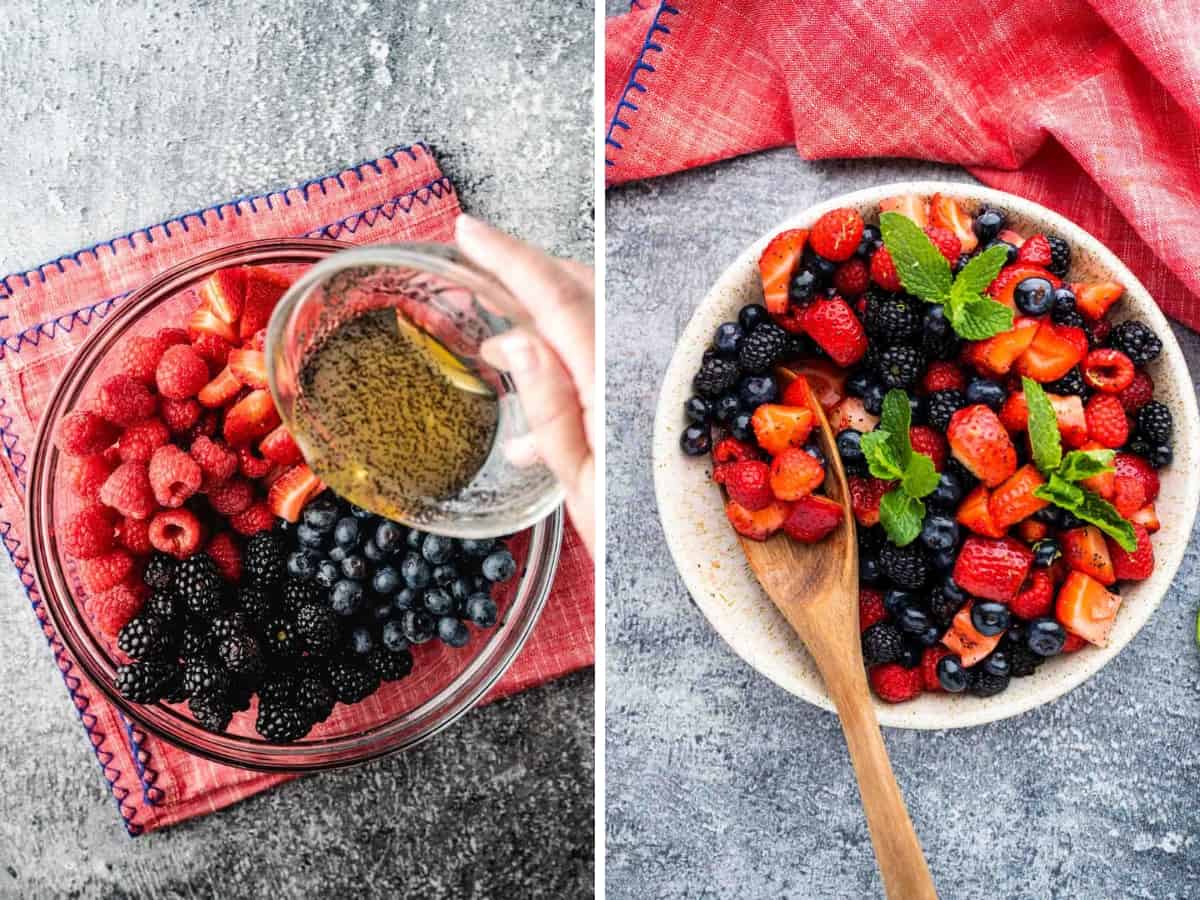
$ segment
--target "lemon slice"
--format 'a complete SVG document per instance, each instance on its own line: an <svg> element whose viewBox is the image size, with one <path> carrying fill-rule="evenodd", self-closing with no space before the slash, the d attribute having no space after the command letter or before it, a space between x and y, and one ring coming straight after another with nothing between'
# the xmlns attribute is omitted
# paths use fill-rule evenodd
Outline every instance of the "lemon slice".
<svg viewBox="0 0 1200 900"><path fill-rule="evenodd" d="M415 326L397 310L397 322L402 336L413 342L418 348L423 349L443 377L453 385L463 391L486 397L494 397L495 393L490 387L433 337Z"/></svg>

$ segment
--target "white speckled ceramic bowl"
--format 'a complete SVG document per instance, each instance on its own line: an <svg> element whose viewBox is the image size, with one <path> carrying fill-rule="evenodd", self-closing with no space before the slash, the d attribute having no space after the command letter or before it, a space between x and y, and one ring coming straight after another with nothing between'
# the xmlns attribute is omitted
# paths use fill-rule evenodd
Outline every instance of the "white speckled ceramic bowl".
<svg viewBox="0 0 1200 900"><path fill-rule="evenodd" d="M1156 397L1173 409L1176 427L1174 464L1160 472L1162 489L1156 504L1163 527L1152 538L1158 565L1150 579L1122 587L1123 603L1107 649L1091 647L1047 661L1034 676L1014 680L1006 691L989 699L932 692L898 706L875 701L882 725L922 729L937 729L972 726L1012 716L1051 701L1079 685L1122 650L1159 606L1184 554L1200 496L1200 479L1189 476L1198 463L1197 406L1187 366L1166 320L1146 290L1114 254L1081 228L1039 205L1016 196L968 184L919 182L890 184L839 196L797 214L768 231L726 270L697 309L676 347L661 390L654 427L653 462L658 507L670 549L691 595L717 632L754 668L794 695L828 710L833 709L814 664L801 643L751 576L734 532L724 517L722 492L709 480L711 465L680 453L678 439L685 422L682 405L692 392L691 380L718 324L735 319L741 306L763 300L756 261L769 238L785 228L810 227L823 213L838 207L856 207L868 221L877 221L879 200L899 194L948 194L965 202L972 211L985 203L1005 209L1017 231L1030 234L1044 231L1064 236L1074 249L1070 280L1114 279L1125 286L1125 297L1113 308L1114 319L1142 318L1161 336L1165 350L1148 368L1156 384Z"/></svg>

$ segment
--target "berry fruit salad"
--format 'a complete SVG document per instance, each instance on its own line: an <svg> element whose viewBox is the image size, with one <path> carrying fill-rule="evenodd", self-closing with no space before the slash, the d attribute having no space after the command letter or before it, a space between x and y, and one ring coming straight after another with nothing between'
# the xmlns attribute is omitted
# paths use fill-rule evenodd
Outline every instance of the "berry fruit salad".
<svg viewBox="0 0 1200 900"><path fill-rule="evenodd" d="M492 628L500 615L491 589L516 575L516 561L502 541L453 540L412 530L353 506L327 490L304 462L297 445L280 420L269 392L263 348L267 319L290 282L269 268L240 268L218 271L203 284L188 320L146 336L128 338L119 349L115 372L100 382L90 405L67 414L55 435L76 510L57 530L58 540L84 589L80 604L123 662L116 670L116 689L132 703L184 703L201 727L223 733L237 712L254 709L254 729L269 743L295 742L332 714L336 703L358 704L386 682L406 678L415 666L411 648L435 639L454 649L468 644L472 627Z"/></svg>
<svg viewBox="0 0 1200 900"><path fill-rule="evenodd" d="M680 445L684 454L711 459L713 481L725 490L728 523L744 538L821 541L842 523L841 506L820 494L828 461L811 435L818 403L830 422L848 481L858 540L862 647L872 689L885 702L904 702L930 690L992 697L1057 655L1106 644L1121 606L1120 583L1145 579L1153 572L1159 470L1172 462L1173 414L1155 395L1147 365L1162 352L1162 341L1145 322L1120 316L1123 285L1112 281L1073 280L1071 245L1057 235L1021 233L1001 208L970 209L954 197L906 195L886 199L870 223L855 209L830 210L811 227L774 235L758 260L764 302L743 307L736 321L720 324L695 376Z"/></svg>

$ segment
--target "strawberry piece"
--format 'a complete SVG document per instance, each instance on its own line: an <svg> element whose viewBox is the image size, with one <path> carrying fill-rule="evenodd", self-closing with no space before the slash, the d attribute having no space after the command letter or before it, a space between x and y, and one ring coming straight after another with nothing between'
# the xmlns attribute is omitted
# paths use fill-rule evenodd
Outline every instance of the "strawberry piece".
<svg viewBox="0 0 1200 900"><path fill-rule="evenodd" d="M268 434L258 445L260 453L266 458L278 465L289 466L303 461L303 455L291 434L285 426L281 424Z"/></svg>
<svg viewBox="0 0 1200 900"><path fill-rule="evenodd" d="M1131 416L1154 397L1154 384L1150 375L1142 370L1136 370L1128 386L1119 392L1118 397L1127 413Z"/></svg>
<svg viewBox="0 0 1200 900"><path fill-rule="evenodd" d="M168 442L170 436L167 426L157 419L148 419L130 426L122 433L117 445L118 452L122 461L148 463L155 450Z"/></svg>
<svg viewBox="0 0 1200 900"><path fill-rule="evenodd" d="M118 349L118 371L148 386L154 384L157 365L167 345L156 336L133 336L124 340Z"/></svg>
<svg viewBox="0 0 1200 900"><path fill-rule="evenodd" d="M66 415L59 424L55 437L55 443L62 452L69 455L80 456L97 454L102 452L117 440L121 430L92 411L76 410Z"/></svg>
<svg viewBox="0 0 1200 900"><path fill-rule="evenodd" d="M153 547L149 538L149 521L124 517L116 528L116 536L119 544L133 554L137 556L145 556L151 554Z"/></svg>
<svg viewBox="0 0 1200 900"><path fill-rule="evenodd" d="M890 254L885 247L881 247L872 255L869 268L871 279L882 288L889 291L897 291L902 290L902 283Z"/></svg>
<svg viewBox="0 0 1200 900"><path fill-rule="evenodd" d="M1160 484L1158 475L1148 462L1135 454L1117 453L1114 458L1115 477L1118 487L1118 495L1121 491L1121 485L1135 485L1141 498L1138 507L1155 500L1159 494ZM1126 496L1130 493L1127 489Z"/></svg>
<svg viewBox="0 0 1200 900"><path fill-rule="evenodd" d="M915 194L907 194L886 198L880 201L879 206L881 212L895 212L907 217L923 230L929 223L930 210L929 205L922 196Z"/></svg>
<svg viewBox="0 0 1200 900"><path fill-rule="evenodd" d="M1020 539L1026 543L1031 545L1049 536L1050 530L1048 526L1032 518L1027 518L1018 524L1017 529L1017 534Z"/></svg>
<svg viewBox="0 0 1200 900"><path fill-rule="evenodd" d="M112 549L115 542L115 516L111 510L101 505L94 505L85 508L66 521L57 531L56 535L66 553L76 559L88 559L96 557Z"/></svg>
<svg viewBox="0 0 1200 900"><path fill-rule="evenodd" d="M1074 634L1068 632L1061 652L1065 654L1077 652L1087 646L1088 642Z"/></svg>
<svg viewBox="0 0 1200 900"><path fill-rule="evenodd" d="M1089 351L1090 343L1087 332L1078 327L1065 325L1055 325L1054 329L1059 338L1065 340L1074 346L1079 352L1081 363Z"/></svg>
<svg viewBox="0 0 1200 900"><path fill-rule="evenodd" d="M190 456L196 461L203 475L203 490L210 490L234 477L238 470L238 456L223 444L213 440L209 436L200 435L192 443L189 450Z"/></svg>
<svg viewBox="0 0 1200 900"><path fill-rule="evenodd" d="M267 501L270 511L277 517L292 522L298 521L306 503L324 488L323 484L306 464L299 464L288 469L274 481L268 493Z"/></svg>
<svg viewBox="0 0 1200 900"><path fill-rule="evenodd" d="M175 445L168 444L157 449L151 458L148 469L148 477L158 504L166 508L178 508L200 488L203 474L199 465L190 455Z"/></svg>
<svg viewBox="0 0 1200 900"><path fill-rule="evenodd" d="M238 331L242 343L246 342L261 330L266 328L275 306L291 285L292 279L266 267L255 267L248 270L244 305Z"/></svg>
<svg viewBox="0 0 1200 900"><path fill-rule="evenodd" d="M217 376L200 390L197 398L200 404L207 408L220 408L231 402L241 391L242 383L234 373L230 367L226 366Z"/></svg>
<svg viewBox="0 0 1200 900"><path fill-rule="evenodd" d="M116 549L90 559L81 561L80 566L81 579L85 588L91 593L98 594L105 592L126 580L132 572L134 567L133 557L123 549Z"/></svg>
<svg viewBox="0 0 1200 900"><path fill-rule="evenodd" d="M1019 248L1016 262L1045 268L1050 266L1052 259L1052 250L1048 240L1043 234L1037 234L1024 241Z"/></svg>
<svg viewBox="0 0 1200 900"><path fill-rule="evenodd" d="M221 515L230 516L236 515L248 509L254 503L254 490L252 485L243 478L232 478L227 481L211 488L208 494L209 503L213 510Z"/></svg>
<svg viewBox="0 0 1200 900"><path fill-rule="evenodd" d="M778 404L761 404L754 412L751 422L757 442L763 449L773 456L780 453L789 446L800 447L806 442L813 427L813 414L809 409L785 406Z"/></svg>
<svg viewBox="0 0 1200 900"><path fill-rule="evenodd" d="M233 448L253 441L264 436L281 423L270 393L261 389L252 392L234 405L225 415L223 431L226 442Z"/></svg>
<svg viewBox="0 0 1200 900"><path fill-rule="evenodd" d="M1001 375L1008 373L1014 364L1026 351L1032 343L1040 327L1038 320L1029 318L1019 318L1014 323L1014 328L969 346L968 355L972 364L984 374Z"/></svg>
<svg viewBox="0 0 1200 900"><path fill-rule="evenodd" d="M1088 432L1085 410L1081 398L1075 395L1063 396L1048 394L1064 444L1071 448L1078 448L1087 442Z"/></svg>
<svg viewBox="0 0 1200 900"><path fill-rule="evenodd" d="M792 539L804 543L816 543L828 536L842 520L843 515L841 505L825 496L809 494L795 501L782 525L783 529Z"/></svg>
<svg viewBox="0 0 1200 900"><path fill-rule="evenodd" d="M1004 229L999 232L996 239L1010 244L1014 247L1020 249L1026 241L1025 237L1016 231L1009 229Z"/></svg>
<svg viewBox="0 0 1200 900"><path fill-rule="evenodd" d="M922 392L926 394L951 389L963 391L966 386L966 379L962 370L955 362L936 360L929 364L922 379L921 386Z"/></svg>
<svg viewBox="0 0 1200 900"><path fill-rule="evenodd" d="M1005 530L997 525L992 516L990 505L990 492L986 485L979 484L963 499L956 513L956 521L974 533L987 537L999 538L1004 536Z"/></svg>
<svg viewBox="0 0 1200 900"><path fill-rule="evenodd" d="M232 345L218 336L210 333L199 333L192 342L193 349L205 360L208 365L210 373L219 371L226 363Z"/></svg>
<svg viewBox="0 0 1200 900"><path fill-rule="evenodd" d="M860 213L856 210L849 208L840 208L828 212L821 216L813 226L809 238L814 251L826 259L836 262L842 262L850 259L855 253L861 241L864 228L864 222Z"/></svg>
<svg viewBox="0 0 1200 900"><path fill-rule="evenodd" d="M1003 634L984 635L976 629L971 619L971 608L974 602L967 602L955 616L950 627L941 639L942 644L952 653L959 656L964 667L970 667L981 661L991 653L1000 642Z"/></svg>
<svg viewBox="0 0 1200 900"><path fill-rule="evenodd" d="M910 442L914 450L930 457L937 471L942 471L946 461L948 449L945 439L940 433L928 426L917 425L910 428Z"/></svg>
<svg viewBox="0 0 1200 900"><path fill-rule="evenodd" d="M162 511L156 514L150 522L150 540L155 549L179 559L184 559L194 554L199 548L203 538L203 528L199 520L191 510L183 508Z"/></svg>
<svg viewBox="0 0 1200 900"><path fill-rule="evenodd" d="M1033 560L1033 555L1025 545L1012 538L989 539L972 535L966 539L956 561L953 573L954 579L969 595L1007 603L1017 594L1025 580Z"/></svg>
<svg viewBox="0 0 1200 900"><path fill-rule="evenodd" d="M1010 433L1022 433L1028 428L1028 408L1023 391L1016 391L1009 394L1006 398L999 413L1000 421Z"/></svg>
<svg viewBox="0 0 1200 900"><path fill-rule="evenodd" d="M192 399L182 400L174 400L167 398L161 398L159 411L161 419L166 425L170 432L174 434L180 434L186 431L196 424L200 416L200 407L196 400Z"/></svg>
<svg viewBox="0 0 1200 900"><path fill-rule="evenodd" d="M1015 289L1020 282L1028 278L1044 278L1056 289L1062 286L1062 281L1042 267L1019 262L1015 262L1003 268L987 289L988 296L1013 310L1017 309L1014 298Z"/></svg>
<svg viewBox="0 0 1200 900"><path fill-rule="evenodd" d="M148 591L146 587L131 580L115 586L99 597L88 599L87 608L94 620L99 631L108 638L116 638L122 628L137 615L141 612Z"/></svg>
<svg viewBox="0 0 1200 900"><path fill-rule="evenodd" d="M861 587L859 591L859 618L860 632L864 632L872 626L887 619L888 614L884 605L882 592L873 588Z"/></svg>
<svg viewBox="0 0 1200 900"><path fill-rule="evenodd" d="M866 409L861 399L856 397L846 397L835 406L829 413L829 421L831 429L835 434L847 429L851 429L866 433L874 430L879 421L879 417L871 414Z"/></svg>
<svg viewBox="0 0 1200 900"><path fill-rule="evenodd" d="M749 511L759 511L770 505L774 500L770 484L770 469L766 463L758 460L747 460L726 464L722 471L722 482L730 498Z"/></svg>
<svg viewBox="0 0 1200 900"><path fill-rule="evenodd" d="M943 256L953 265L958 259L962 252L961 243L956 235L950 230L931 225L924 229L926 235Z"/></svg>
<svg viewBox="0 0 1200 900"><path fill-rule="evenodd" d="M1124 445L1128 439L1130 430L1128 419L1120 402L1115 396L1108 394L1097 394L1090 399L1085 408L1085 413L1088 435L1093 440L1108 448L1116 449Z"/></svg>
<svg viewBox="0 0 1200 900"><path fill-rule="evenodd" d="M848 304L839 297L817 300L805 309L802 320L805 329L809 335L839 366L847 367L859 361L867 351L868 341L862 324Z"/></svg>
<svg viewBox="0 0 1200 900"><path fill-rule="evenodd" d="M1022 619L1029 620L1049 615L1053 609L1055 597L1053 580L1046 570L1038 569L1033 572L1023 590L1010 602L1009 607L1012 614Z"/></svg>
<svg viewBox="0 0 1200 900"><path fill-rule="evenodd" d="M941 646L927 647L922 654L920 666L923 686L926 691L933 692L939 692L943 690L937 674L937 667L940 661L947 656L952 655L949 650Z"/></svg>
<svg viewBox="0 0 1200 900"><path fill-rule="evenodd" d="M214 273L201 285L198 292L202 305L206 305L219 319L232 326L239 321L245 300L247 273L245 269L238 267L225 269Z"/></svg>
<svg viewBox="0 0 1200 900"><path fill-rule="evenodd" d="M978 246L978 239L974 232L972 218L953 197L941 194L934 194L930 202L930 224L948 230L958 238L962 253L972 253Z"/></svg>
<svg viewBox="0 0 1200 900"><path fill-rule="evenodd" d="M145 519L152 515L157 506L149 478L146 464L137 462L124 462L117 467L105 482L100 491L100 501L125 516L136 519Z"/></svg>
<svg viewBox="0 0 1200 900"><path fill-rule="evenodd" d="M163 353L156 370L156 383L159 393L164 397L175 400L185 400L195 396L208 382L208 366L204 359L190 346L181 344L170 347Z"/></svg>
<svg viewBox="0 0 1200 900"><path fill-rule="evenodd" d="M982 404L976 404L956 411L952 416L947 432L951 452L973 475L989 487L993 487L1003 482L1015 472L1017 464L1016 451L1007 431L994 411Z"/></svg>
<svg viewBox="0 0 1200 900"><path fill-rule="evenodd" d="M1113 281L1090 283L1073 283L1069 285L1076 297L1076 309L1083 315L1093 320L1100 320L1104 317L1108 309L1123 295L1123 285Z"/></svg>
<svg viewBox="0 0 1200 900"><path fill-rule="evenodd" d="M765 305L769 313L778 316L787 314L789 303L789 288L792 277L801 259L808 237L807 229L795 229L782 232L773 237L760 256L758 264Z"/></svg>
<svg viewBox="0 0 1200 900"><path fill-rule="evenodd" d="M727 437L719 441L713 449L712 454L714 461L719 464L747 460L756 460L761 458L760 450L752 445L738 440L732 437Z"/></svg>
<svg viewBox="0 0 1200 900"><path fill-rule="evenodd" d="M228 358L228 368L241 384L253 388L267 388L268 381L266 368L265 355L261 350L235 349L230 352Z"/></svg>
<svg viewBox="0 0 1200 900"><path fill-rule="evenodd" d="M1096 646L1104 647L1108 645L1109 637L1121 604L1121 597L1108 591L1105 585L1083 572L1073 571L1067 577L1059 591L1056 603L1056 617L1066 630L1072 634Z"/></svg>
<svg viewBox="0 0 1200 900"><path fill-rule="evenodd" d="M225 580L235 584L241 580L242 574L242 551L233 535L227 532L220 532L212 537L204 550L213 560L220 574Z"/></svg>
<svg viewBox="0 0 1200 900"><path fill-rule="evenodd" d="M88 456L69 458L69 464L66 469L67 481L73 493L81 499L89 503L98 502L100 489L114 468L100 453Z"/></svg>
<svg viewBox="0 0 1200 900"><path fill-rule="evenodd" d="M1075 366L1081 362L1087 350L1087 340L1084 334L1081 347L1068 327L1056 326L1049 322L1042 322L1035 333L1032 342L1016 361L1016 370L1020 375L1027 376L1038 382L1054 381L1064 376Z"/></svg>
<svg viewBox="0 0 1200 900"><path fill-rule="evenodd" d="M871 527L879 522L879 511L881 498L892 487L892 483L870 476L850 476L848 480L851 502L851 508L857 522L864 527Z"/></svg>
<svg viewBox="0 0 1200 900"><path fill-rule="evenodd" d="M765 540L781 528L790 510L789 504L778 501L759 511L748 510L731 500L726 503L725 510L726 516L737 533L749 539L761 541Z"/></svg>
<svg viewBox="0 0 1200 900"><path fill-rule="evenodd" d="M273 463L255 454L253 448L246 446L238 449L239 470L244 477L251 479L262 479L272 467Z"/></svg>
<svg viewBox="0 0 1200 900"><path fill-rule="evenodd" d="M1103 348L1088 352L1082 366L1082 375L1085 382L1091 387L1104 393L1119 394L1131 385L1135 376L1134 365L1127 355L1118 350Z"/></svg>
<svg viewBox="0 0 1200 900"><path fill-rule="evenodd" d="M1148 530L1140 524L1131 524L1136 538L1136 549L1131 552L1125 550L1111 538L1106 538L1115 576L1119 580L1143 580L1153 573L1155 562L1153 548Z"/></svg>
<svg viewBox="0 0 1200 900"><path fill-rule="evenodd" d="M1097 494L1107 500L1111 500L1115 493L1115 471L1110 471L1105 473L1087 478L1080 482L1083 487ZM1101 450L1106 449L1097 442L1088 441L1079 449L1086 450Z"/></svg>
<svg viewBox="0 0 1200 900"><path fill-rule="evenodd" d="M267 333L267 329L263 328L256 332L249 340L244 340L243 345L245 349L264 351L265 347Z"/></svg>
<svg viewBox="0 0 1200 900"><path fill-rule="evenodd" d="M914 699L922 693L923 685L922 673L918 667L910 670L896 663L887 663L870 669L869 682L874 693L882 700L889 703L900 703Z"/></svg>
<svg viewBox="0 0 1200 900"><path fill-rule="evenodd" d="M156 413L157 401L155 397L145 385L127 375L119 374L106 380L100 387L97 397L97 412L103 418L118 425L127 426L151 417Z"/></svg>
<svg viewBox="0 0 1200 900"><path fill-rule="evenodd" d="M788 501L797 500L808 495L821 486L825 477L825 470L822 463L802 449L794 446L790 446L785 448L774 457L769 467L769 486L776 499Z"/></svg>
<svg viewBox="0 0 1200 900"><path fill-rule="evenodd" d="M792 406L810 406L809 395L814 396L824 410L830 410L846 396L845 386L846 376L845 370L828 361L816 359L809 360L777 367L776 372L781 384L785 386L782 403Z"/></svg>
<svg viewBox="0 0 1200 900"><path fill-rule="evenodd" d="M210 335L218 339L228 346L237 342L238 336L234 327L228 322L221 318L211 309L207 306L202 304L195 309L189 317L186 324L188 332L194 343L201 335Z"/></svg>
<svg viewBox="0 0 1200 900"><path fill-rule="evenodd" d="M1128 520L1133 524L1139 525L1143 527L1150 533L1154 533L1158 531L1160 527L1160 522L1154 504L1147 504L1128 517Z"/></svg>
<svg viewBox="0 0 1200 900"><path fill-rule="evenodd" d="M1073 570L1085 573L1105 585L1112 585L1116 579L1110 554L1102 532L1094 526L1087 525L1062 532L1060 536L1060 543L1067 565Z"/></svg>
<svg viewBox="0 0 1200 900"><path fill-rule="evenodd" d="M870 280L869 272L866 262L858 258L853 258L841 264L834 272L833 285L838 294L844 297L858 297L864 294L869 286Z"/></svg>
<svg viewBox="0 0 1200 900"><path fill-rule="evenodd" d="M1020 468L1008 479L992 492L989 502L989 510L993 521L997 528L1005 530L1049 505L1047 501L1034 496L1034 490L1046 482L1033 464L1027 464Z"/></svg>

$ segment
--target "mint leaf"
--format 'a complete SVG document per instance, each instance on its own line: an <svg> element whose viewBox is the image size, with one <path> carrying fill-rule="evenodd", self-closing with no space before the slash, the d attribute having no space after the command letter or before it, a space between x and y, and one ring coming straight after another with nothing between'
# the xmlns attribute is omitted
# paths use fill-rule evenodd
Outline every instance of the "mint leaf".
<svg viewBox="0 0 1200 900"><path fill-rule="evenodd" d="M897 487L882 496L880 504L880 522L890 540L898 546L905 546L915 540L920 533L925 513L925 508L921 500L912 497L901 487Z"/></svg>
<svg viewBox="0 0 1200 900"><path fill-rule="evenodd" d="M907 395L903 390L893 389L886 394L883 401L879 429L888 433L901 467L907 468L913 453L910 436L911 420L911 409Z"/></svg>
<svg viewBox="0 0 1200 900"><path fill-rule="evenodd" d="M925 234L920 227L903 215L891 211L880 214L880 226L884 242L905 290L929 302L944 303L949 300L953 279L949 263Z"/></svg>
<svg viewBox="0 0 1200 900"><path fill-rule="evenodd" d="M899 458L893 445L890 433L884 430L877 430L862 435L861 448L868 464L871 476L885 480L899 480L904 474L904 467Z"/></svg>
<svg viewBox="0 0 1200 900"><path fill-rule="evenodd" d="M974 341L983 340L1012 329L1014 324L1014 315L1011 309L996 301L982 297L966 300L960 307L952 303L948 308L952 328L965 339Z"/></svg>
<svg viewBox="0 0 1200 900"><path fill-rule="evenodd" d="M1089 451L1076 450L1068 452L1058 467L1057 472L1064 480L1076 482L1113 471L1113 462L1115 451L1108 449L1087 450Z"/></svg>
<svg viewBox="0 0 1200 900"><path fill-rule="evenodd" d="M995 279L1007 261L1007 249L1001 246L995 246L970 259L957 275L951 289L952 302L957 300L960 305L973 298L983 294Z"/></svg>
<svg viewBox="0 0 1200 900"><path fill-rule="evenodd" d="M1123 519L1114 507L1098 495L1068 482L1056 473L1052 473L1047 483L1035 489L1033 494L1071 512L1078 518L1095 526L1112 538L1126 551L1133 552L1136 548L1136 536L1129 522Z"/></svg>
<svg viewBox="0 0 1200 900"><path fill-rule="evenodd" d="M910 463L903 474L901 484L906 493L916 499L927 495L935 490L939 482L940 477L931 458L924 454L918 453L913 453Z"/></svg>
<svg viewBox="0 0 1200 900"><path fill-rule="evenodd" d="M1059 467L1062 462L1062 453L1061 440L1054 409L1041 385L1028 377L1022 377L1022 385L1028 412L1028 431L1030 439L1033 462L1044 475L1048 475Z"/></svg>
<svg viewBox="0 0 1200 900"><path fill-rule="evenodd" d="M1062 479L1056 472L1051 472L1046 483L1035 488L1034 495L1049 502L1071 511L1083 502L1084 489Z"/></svg>

